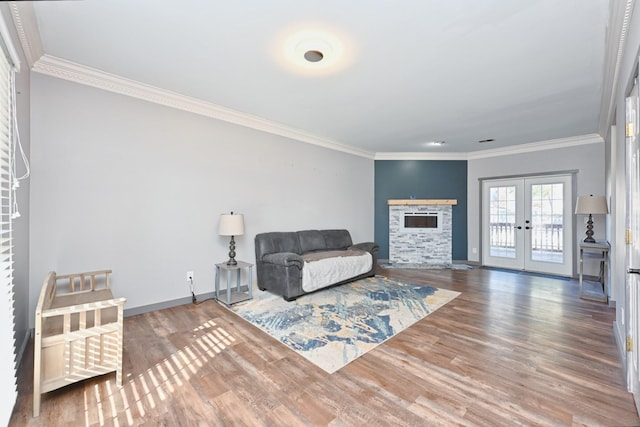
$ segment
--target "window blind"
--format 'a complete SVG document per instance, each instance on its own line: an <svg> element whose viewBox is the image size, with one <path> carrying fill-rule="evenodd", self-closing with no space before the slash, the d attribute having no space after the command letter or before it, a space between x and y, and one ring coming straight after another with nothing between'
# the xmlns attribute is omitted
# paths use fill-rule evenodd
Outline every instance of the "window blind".
<svg viewBox="0 0 640 427"><path fill-rule="evenodd" d="M0 393L3 397L0 401L0 425L8 425L17 398L16 375L16 354L15 350L13 270L12 215L14 195L12 189L13 163L12 159L13 121L13 82L14 74L12 64L4 53L6 49L0 49L0 56Z"/></svg>

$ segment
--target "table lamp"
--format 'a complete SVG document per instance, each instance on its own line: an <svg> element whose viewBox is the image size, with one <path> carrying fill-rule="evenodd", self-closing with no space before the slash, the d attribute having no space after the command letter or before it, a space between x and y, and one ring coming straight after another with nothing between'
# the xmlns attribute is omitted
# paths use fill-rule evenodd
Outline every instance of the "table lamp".
<svg viewBox="0 0 640 427"><path fill-rule="evenodd" d="M608 214L608 209L605 196L596 196L591 195L587 196L579 196L576 205L575 214L580 214L589 215L587 225L586 237L584 240L585 243L594 243L596 242L593 236L593 222L592 215L597 214Z"/></svg>
<svg viewBox="0 0 640 427"><path fill-rule="evenodd" d="M237 265L237 261L235 259L235 243L234 236L244 235L244 218L242 214L235 214L232 212L229 214L222 214L220 218L219 229L219 235L224 236L231 236L229 251L229 260L227 261L227 265Z"/></svg>

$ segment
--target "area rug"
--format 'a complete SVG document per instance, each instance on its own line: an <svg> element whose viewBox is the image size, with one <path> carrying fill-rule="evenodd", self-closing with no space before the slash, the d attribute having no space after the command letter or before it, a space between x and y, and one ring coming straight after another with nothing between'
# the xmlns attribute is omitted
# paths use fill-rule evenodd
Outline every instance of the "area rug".
<svg viewBox="0 0 640 427"><path fill-rule="evenodd" d="M404 269L441 269L464 270L469 270L474 268L470 265L464 264L450 264L446 266L442 265L422 264L418 263L380 263L380 268L391 269L397 268Z"/></svg>
<svg viewBox="0 0 640 427"><path fill-rule="evenodd" d="M253 300L231 306L232 311L272 336L327 372L333 373L457 297L461 293L425 285L402 282L380 276L376 276L303 296L292 302L287 302L281 297L265 291L255 291Z"/></svg>

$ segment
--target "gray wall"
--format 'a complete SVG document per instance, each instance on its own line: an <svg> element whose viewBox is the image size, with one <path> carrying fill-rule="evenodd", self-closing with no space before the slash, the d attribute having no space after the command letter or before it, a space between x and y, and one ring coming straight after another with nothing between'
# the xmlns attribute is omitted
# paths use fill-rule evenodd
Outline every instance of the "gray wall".
<svg viewBox="0 0 640 427"><path fill-rule="evenodd" d="M468 161L468 260L477 262L481 260L480 230L481 226L480 203L480 179L484 178L538 174L577 170L577 192L575 196L592 194L597 195L605 195L604 154L605 143L590 143L571 147L486 158L472 159ZM605 239L605 216L594 216L594 238L599 239ZM583 223L576 223L575 248L579 241L585 237L585 228ZM473 248L477 248L477 253L473 253Z"/></svg>
<svg viewBox="0 0 640 427"><path fill-rule="evenodd" d="M105 268L113 269L113 292L128 299L125 310L189 297L185 274L194 270L196 295L213 291L214 264L228 259L229 238L216 235L220 213L232 211L245 214L246 234L236 238L237 259L255 262L253 237L259 232L296 230L310 228L345 228L350 230L354 241L373 240L374 166L373 160L302 143L208 118L38 74L32 75L32 142L30 273L30 313L34 310L42 279L50 269L62 273Z"/></svg>

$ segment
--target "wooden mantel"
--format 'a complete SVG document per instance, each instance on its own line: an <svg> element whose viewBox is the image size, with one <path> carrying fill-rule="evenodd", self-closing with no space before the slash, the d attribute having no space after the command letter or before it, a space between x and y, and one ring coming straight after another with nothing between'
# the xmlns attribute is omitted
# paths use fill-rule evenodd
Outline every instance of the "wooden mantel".
<svg viewBox="0 0 640 427"><path fill-rule="evenodd" d="M457 199L388 199L388 205L457 205Z"/></svg>

